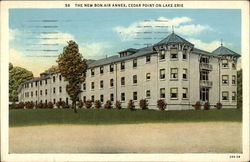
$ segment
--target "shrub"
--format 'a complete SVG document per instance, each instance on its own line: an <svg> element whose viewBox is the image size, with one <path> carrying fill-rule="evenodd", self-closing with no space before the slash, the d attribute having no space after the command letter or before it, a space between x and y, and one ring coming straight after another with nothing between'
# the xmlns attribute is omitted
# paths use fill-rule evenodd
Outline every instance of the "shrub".
<svg viewBox="0 0 250 162"><path fill-rule="evenodd" d="M54 106L54 104L52 102L48 102L48 106L47 104L48 108L52 109Z"/></svg>
<svg viewBox="0 0 250 162"><path fill-rule="evenodd" d="M195 110L200 110L201 109L201 105L200 101L197 101L194 106Z"/></svg>
<svg viewBox="0 0 250 162"><path fill-rule="evenodd" d="M161 110L165 110L167 105L165 101L166 100L161 99L157 101L157 107Z"/></svg>
<svg viewBox="0 0 250 162"><path fill-rule="evenodd" d="M135 109L135 106L133 100L129 100L128 104L127 108L128 106L128 109L133 110Z"/></svg>
<svg viewBox="0 0 250 162"><path fill-rule="evenodd" d="M80 100L77 104L78 108L82 108L84 104L82 100Z"/></svg>
<svg viewBox="0 0 250 162"><path fill-rule="evenodd" d="M210 108L210 103L208 102L207 101L204 105L204 110L209 110Z"/></svg>
<svg viewBox="0 0 250 162"><path fill-rule="evenodd" d="M64 101L61 102L61 107L65 109L70 107L69 106L69 105Z"/></svg>
<svg viewBox="0 0 250 162"><path fill-rule="evenodd" d="M90 108L92 107L92 101L88 100L85 102L85 107L89 109Z"/></svg>
<svg viewBox="0 0 250 162"><path fill-rule="evenodd" d="M20 102L17 106L18 109L23 109L25 105L23 102Z"/></svg>
<svg viewBox="0 0 250 162"><path fill-rule="evenodd" d="M148 104L146 99L141 99L139 103L140 108L144 110L147 109L148 109Z"/></svg>
<svg viewBox="0 0 250 162"><path fill-rule="evenodd" d="M33 109L34 108L34 104L31 100L31 102L27 102L25 103L25 107L28 109Z"/></svg>
<svg viewBox="0 0 250 162"><path fill-rule="evenodd" d="M9 109L19 109L18 104L16 104L15 102L9 105Z"/></svg>
<svg viewBox="0 0 250 162"><path fill-rule="evenodd" d="M104 106L105 109L111 109L112 107L112 102L109 100L107 100Z"/></svg>
<svg viewBox="0 0 250 162"><path fill-rule="evenodd" d="M99 109L100 107L101 109L101 104L100 100L96 100L95 102L94 100L94 107Z"/></svg>
<svg viewBox="0 0 250 162"><path fill-rule="evenodd" d="M216 105L217 110L218 109L221 109L222 107L222 105L219 101Z"/></svg>
<svg viewBox="0 0 250 162"><path fill-rule="evenodd" d="M44 109L48 108L48 104L46 103L44 103L43 106Z"/></svg>
<svg viewBox="0 0 250 162"><path fill-rule="evenodd" d="M62 102L58 101L57 103L56 101L56 106L57 108L61 108L61 106Z"/></svg>
<svg viewBox="0 0 250 162"><path fill-rule="evenodd" d="M117 109L121 109L122 108L121 103L120 101L116 101L115 106Z"/></svg>
<svg viewBox="0 0 250 162"><path fill-rule="evenodd" d="M37 108L43 108L44 106L45 105L41 102L40 101L37 105Z"/></svg>

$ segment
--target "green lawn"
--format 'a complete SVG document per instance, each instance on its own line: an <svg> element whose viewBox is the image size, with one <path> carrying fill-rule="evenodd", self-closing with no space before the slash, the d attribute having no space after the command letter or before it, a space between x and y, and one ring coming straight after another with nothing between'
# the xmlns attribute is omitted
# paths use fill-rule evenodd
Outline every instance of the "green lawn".
<svg viewBox="0 0 250 162"><path fill-rule="evenodd" d="M9 116L10 122L10 126L23 126L34 125L57 124L121 124L144 123L153 123L184 122L200 122L219 121L223 121L242 122L242 109L238 109L206 110L193 110L171 111L143 110L131 111L127 109L121 110L114 109L110 110L104 109L78 109L78 113L74 113L72 109L20 109L18 110L10 110Z"/></svg>

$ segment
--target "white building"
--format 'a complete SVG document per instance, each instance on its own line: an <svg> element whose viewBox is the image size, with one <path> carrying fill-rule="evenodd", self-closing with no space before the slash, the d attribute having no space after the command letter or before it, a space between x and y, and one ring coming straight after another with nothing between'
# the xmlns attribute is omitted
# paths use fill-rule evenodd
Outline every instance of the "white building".
<svg viewBox="0 0 250 162"><path fill-rule="evenodd" d="M139 49L135 49L131 48L120 52L117 55L94 61L89 63L86 75L86 80L82 85L82 93L78 96L82 101L91 100L99 100L104 103L108 100L114 101L118 100L122 102L122 106L126 107L129 100L133 100L138 107L140 99L147 99L150 108L156 107L157 99L164 99L168 105L167 109L189 109L198 101L204 102L209 101L212 106L219 102L223 104L223 108L236 108L237 93L237 59L241 56L222 45L212 52L209 52L195 48L193 44L187 41L174 33L172 33L161 41L151 46ZM33 101L35 103L42 101L43 103L51 101L53 103L60 101L65 101L71 103L70 99L66 92L66 83L58 72L56 73L42 73L40 78L36 78L23 83L18 90L19 102Z"/></svg>

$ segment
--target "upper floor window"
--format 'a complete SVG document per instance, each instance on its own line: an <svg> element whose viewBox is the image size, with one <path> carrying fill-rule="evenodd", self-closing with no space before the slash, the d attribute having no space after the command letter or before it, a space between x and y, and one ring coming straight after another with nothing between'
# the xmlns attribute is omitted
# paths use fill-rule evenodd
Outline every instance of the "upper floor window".
<svg viewBox="0 0 250 162"><path fill-rule="evenodd" d="M47 95L47 89L45 89L45 95Z"/></svg>
<svg viewBox="0 0 250 162"><path fill-rule="evenodd" d="M114 64L110 64L110 72L113 72L114 70Z"/></svg>
<svg viewBox="0 0 250 162"><path fill-rule="evenodd" d="M162 50L160 52L160 58L161 60L165 59L165 52L166 51Z"/></svg>
<svg viewBox="0 0 250 162"><path fill-rule="evenodd" d="M177 79L178 77L178 69L176 68L171 68L170 71L170 78L173 79Z"/></svg>
<svg viewBox="0 0 250 162"><path fill-rule="evenodd" d="M102 65L100 68L100 74L103 74L104 72L104 67Z"/></svg>
<svg viewBox="0 0 250 162"><path fill-rule="evenodd" d="M171 48L170 51L170 57L171 59L175 59L178 58L178 53L177 48Z"/></svg>
<svg viewBox="0 0 250 162"><path fill-rule="evenodd" d="M33 87L33 81L31 84L31 87Z"/></svg>
<svg viewBox="0 0 250 162"><path fill-rule="evenodd" d="M236 70L234 69L236 69L236 64L234 63L232 63L232 69Z"/></svg>
<svg viewBox="0 0 250 162"><path fill-rule="evenodd" d="M40 95L42 95L42 90L40 90Z"/></svg>
<svg viewBox="0 0 250 162"><path fill-rule="evenodd" d="M236 99L236 92L232 92L232 100L235 101Z"/></svg>
<svg viewBox="0 0 250 162"><path fill-rule="evenodd" d="M37 88L38 83L36 80L35 85Z"/></svg>
<svg viewBox="0 0 250 162"><path fill-rule="evenodd" d="M121 93L121 101L125 101L125 93Z"/></svg>
<svg viewBox="0 0 250 162"><path fill-rule="evenodd" d="M114 79L110 79L110 87L113 87L114 85Z"/></svg>
<svg viewBox="0 0 250 162"><path fill-rule="evenodd" d="M223 59L222 62L222 67L226 68L227 66L228 68L228 60L227 59Z"/></svg>
<svg viewBox="0 0 250 162"><path fill-rule="evenodd" d="M86 90L86 83L83 83L83 90Z"/></svg>
<svg viewBox="0 0 250 162"><path fill-rule="evenodd" d="M47 86L47 80L46 78L45 83Z"/></svg>
<svg viewBox="0 0 250 162"><path fill-rule="evenodd" d="M201 57L200 62L203 63L209 63L209 58L207 57L203 57L205 56Z"/></svg>
<svg viewBox="0 0 250 162"><path fill-rule="evenodd" d="M187 79L187 69L183 69L183 79Z"/></svg>
<svg viewBox="0 0 250 162"><path fill-rule="evenodd" d="M62 79L62 76L60 74L59 76L59 81L63 80Z"/></svg>
<svg viewBox="0 0 250 162"><path fill-rule="evenodd" d="M183 50L183 54L182 57L183 55L183 60L186 60L187 58L187 49L185 49Z"/></svg>
<svg viewBox="0 0 250 162"><path fill-rule="evenodd" d="M53 76L53 82L55 82L55 76Z"/></svg>
<svg viewBox="0 0 250 162"><path fill-rule="evenodd" d="M160 91L160 98L165 98L165 88L161 88Z"/></svg>
<svg viewBox="0 0 250 162"><path fill-rule="evenodd" d="M91 76L94 76L95 74L95 73L94 69L91 69Z"/></svg>
<svg viewBox="0 0 250 162"><path fill-rule="evenodd" d="M31 97L33 97L33 91L31 91Z"/></svg>
<svg viewBox="0 0 250 162"><path fill-rule="evenodd" d="M56 88L54 86L53 91L54 95L56 92Z"/></svg>
<svg viewBox="0 0 250 162"><path fill-rule="evenodd" d="M182 94L182 98L185 99L189 98L187 97L188 91L188 89L187 88L183 88L182 90L183 90Z"/></svg>
<svg viewBox="0 0 250 162"><path fill-rule="evenodd" d="M38 91L36 91L35 93L36 97L38 95Z"/></svg>
<svg viewBox="0 0 250 162"><path fill-rule="evenodd" d="M100 101L103 102L104 102L104 95L100 95Z"/></svg>
<svg viewBox="0 0 250 162"><path fill-rule="evenodd" d="M91 89L94 90L95 86L94 87L94 82L91 82Z"/></svg>
<svg viewBox="0 0 250 162"><path fill-rule="evenodd" d="M100 88L102 89L104 87L104 83L102 79L100 82Z"/></svg>
<svg viewBox="0 0 250 162"><path fill-rule="evenodd" d="M165 69L160 69L160 79L165 79Z"/></svg>
<svg viewBox="0 0 250 162"><path fill-rule="evenodd" d="M150 98L151 97L150 90L147 90L146 93L146 98Z"/></svg>
<svg viewBox="0 0 250 162"><path fill-rule="evenodd" d="M114 101L114 94L112 92L110 95L110 101Z"/></svg>
<svg viewBox="0 0 250 162"><path fill-rule="evenodd" d="M62 87L60 85L59 89L59 93L63 92L62 91Z"/></svg>
<svg viewBox="0 0 250 162"><path fill-rule="evenodd" d="M150 73L146 73L146 80L150 80L150 77L151 79Z"/></svg>
<svg viewBox="0 0 250 162"><path fill-rule="evenodd" d="M150 62L151 60L151 56L149 55L150 56L146 56L146 62Z"/></svg>
<svg viewBox="0 0 250 162"><path fill-rule="evenodd" d="M137 75L133 75L133 84L137 84Z"/></svg>
<svg viewBox="0 0 250 162"><path fill-rule="evenodd" d="M137 67L137 59L134 59L133 62L133 68Z"/></svg>
<svg viewBox="0 0 250 162"><path fill-rule="evenodd" d="M135 100L136 102L137 98L137 92L133 92L133 100Z"/></svg>
<svg viewBox="0 0 250 162"><path fill-rule="evenodd" d="M228 100L229 98L229 93L227 91L223 91L222 94L222 100Z"/></svg>
<svg viewBox="0 0 250 162"><path fill-rule="evenodd" d="M232 75L232 84L235 85L236 83L236 76L234 75Z"/></svg>
<svg viewBox="0 0 250 162"><path fill-rule="evenodd" d="M42 85L42 79L40 82L40 85Z"/></svg>
<svg viewBox="0 0 250 162"><path fill-rule="evenodd" d="M200 80L208 80L208 71L201 71L200 74Z"/></svg>
<svg viewBox="0 0 250 162"><path fill-rule="evenodd" d="M120 66L121 64L121 70L124 70L125 68L125 62L121 62Z"/></svg>
<svg viewBox="0 0 250 162"><path fill-rule="evenodd" d="M222 75L222 84L228 84L229 75L228 77L228 75Z"/></svg>
<svg viewBox="0 0 250 162"><path fill-rule="evenodd" d="M170 95L171 99L177 99L178 97L178 88L171 88L170 91Z"/></svg>
<svg viewBox="0 0 250 162"><path fill-rule="evenodd" d="M125 85L125 77L121 77L121 85Z"/></svg>

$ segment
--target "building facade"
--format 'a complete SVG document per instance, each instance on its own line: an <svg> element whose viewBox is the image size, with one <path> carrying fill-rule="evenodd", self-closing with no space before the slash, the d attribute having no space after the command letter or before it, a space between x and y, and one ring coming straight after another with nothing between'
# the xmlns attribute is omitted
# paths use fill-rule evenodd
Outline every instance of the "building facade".
<svg viewBox="0 0 250 162"><path fill-rule="evenodd" d="M162 99L166 101L168 110L172 110L192 109L194 104L199 100L203 103L208 101L212 106L219 102L223 104L223 108L236 108L237 102L237 59L241 56L222 45L212 52L208 52L197 48L191 43L174 33L172 33L161 41L151 46L139 49L130 48L120 52L116 55L98 60L88 63L88 69L86 73L86 81L81 85L82 91L79 96L80 100L85 101L90 100L94 101L99 100L104 104L107 100L116 101L121 101L123 107L126 107L129 100L133 100L137 108L141 99L147 99L150 108L156 108L157 100ZM19 87L18 92L19 102L33 101L34 103L43 102L43 103L51 101L53 103L60 101L64 101L70 104L71 102L66 92L66 83L58 71L53 73L42 73L40 77L28 81L24 83Z"/></svg>

